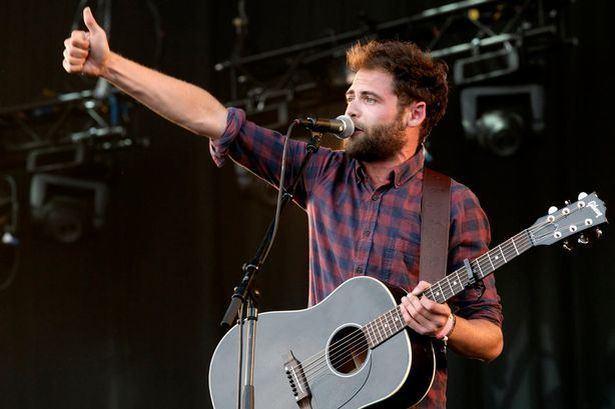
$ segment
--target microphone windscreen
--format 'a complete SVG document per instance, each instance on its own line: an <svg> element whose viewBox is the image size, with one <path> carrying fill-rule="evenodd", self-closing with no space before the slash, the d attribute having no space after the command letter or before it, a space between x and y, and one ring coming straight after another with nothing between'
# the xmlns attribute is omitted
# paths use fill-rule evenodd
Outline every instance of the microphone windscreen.
<svg viewBox="0 0 615 409"><path fill-rule="evenodd" d="M342 121L344 124L344 129L340 134L336 134L337 138L344 139L348 138L354 133L355 129L354 123L350 117L346 115L341 115L336 118L336 119Z"/></svg>

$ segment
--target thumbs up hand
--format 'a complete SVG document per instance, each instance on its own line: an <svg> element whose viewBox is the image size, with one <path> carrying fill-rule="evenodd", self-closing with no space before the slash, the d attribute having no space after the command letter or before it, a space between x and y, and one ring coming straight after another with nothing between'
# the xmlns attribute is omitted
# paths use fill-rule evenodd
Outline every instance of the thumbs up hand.
<svg viewBox="0 0 615 409"><path fill-rule="evenodd" d="M88 31L82 31L76 30L71 33L71 36L64 41L65 48L63 54L64 58L62 64L65 70L69 73L79 73L87 75L98 76L102 75L107 61L111 54L108 43L105 31L101 28L95 20L89 7L86 7L83 12L84 21Z"/></svg>

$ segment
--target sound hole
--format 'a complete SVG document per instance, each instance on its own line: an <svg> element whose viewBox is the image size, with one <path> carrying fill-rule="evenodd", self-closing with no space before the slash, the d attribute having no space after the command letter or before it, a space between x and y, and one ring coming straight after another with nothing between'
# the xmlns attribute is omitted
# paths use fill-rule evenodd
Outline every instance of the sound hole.
<svg viewBox="0 0 615 409"><path fill-rule="evenodd" d="M343 374L352 374L361 368L365 362L369 350L366 337L360 329L356 327L343 327L332 337L328 346L327 353L330 364L335 370Z"/></svg>

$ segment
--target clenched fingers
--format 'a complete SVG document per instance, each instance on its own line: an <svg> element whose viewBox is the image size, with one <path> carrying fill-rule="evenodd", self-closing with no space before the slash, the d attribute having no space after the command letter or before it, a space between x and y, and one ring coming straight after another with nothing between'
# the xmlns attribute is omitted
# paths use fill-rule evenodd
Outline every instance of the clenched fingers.
<svg viewBox="0 0 615 409"><path fill-rule="evenodd" d="M70 38L66 39L64 43L65 47L64 53L65 57L69 55L73 57L83 58L87 57L89 51L86 49L74 47L70 44Z"/></svg>
<svg viewBox="0 0 615 409"><path fill-rule="evenodd" d="M69 40L69 45L73 47L85 50L88 50L90 46L89 37L87 33L83 31L78 31L76 30L71 33ZM66 41L65 44L66 46Z"/></svg>
<svg viewBox="0 0 615 409"><path fill-rule="evenodd" d="M83 65L85 61L87 54L86 52L85 56L80 57L76 57L69 54L68 50L65 50L63 53L64 60L68 62L70 66L71 65Z"/></svg>
<svg viewBox="0 0 615 409"><path fill-rule="evenodd" d="M88 36L86 32L74 30L69 38L65 39L64 43L63 60L62 64L64 69L69 73L79 72L83 70L83 67L88 56L90 44Z"/></svg>
<svg viewBox="0 0 615 409"><path fill-rule="evenodd" d="M65 58L62 62L62 64L63 68L69 73L80 72L83 68L83 64L70 64Z"/></svg>

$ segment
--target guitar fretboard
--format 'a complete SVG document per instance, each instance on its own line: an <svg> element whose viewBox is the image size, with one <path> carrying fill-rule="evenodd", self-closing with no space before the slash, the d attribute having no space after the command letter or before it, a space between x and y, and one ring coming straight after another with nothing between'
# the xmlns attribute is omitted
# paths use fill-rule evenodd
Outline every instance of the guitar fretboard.
<svg viewBox="0 0 615 409"><path fill-rule="evenodd" d="M471 261L466 262L464 266L446 276L431 286L423 295L436 302L443 303L464 290L468 287L483 279L500 267L529 249L535 244L530 233L527 229ZM393 336L406 326L399 306L396 307L379 316L362 327L363 332L368 342L369 347L373 348Z"/></svg>

